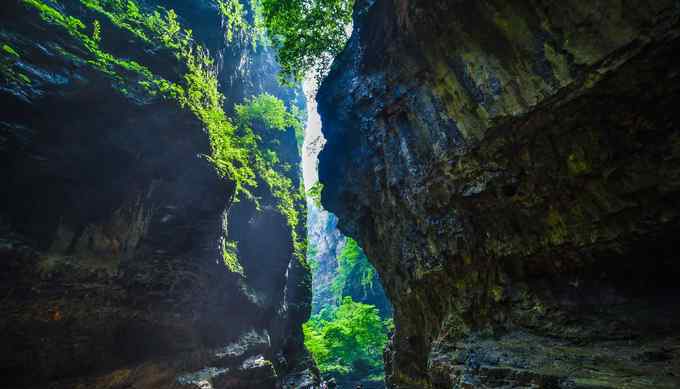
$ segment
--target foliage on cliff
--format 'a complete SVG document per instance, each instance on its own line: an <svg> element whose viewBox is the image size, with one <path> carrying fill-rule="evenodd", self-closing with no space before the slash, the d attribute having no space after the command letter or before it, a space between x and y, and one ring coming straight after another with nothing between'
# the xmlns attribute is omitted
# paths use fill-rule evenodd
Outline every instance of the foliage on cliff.
<svg viewBox="0 0 680 389"><path fill-rule="evenodd" d="M306 258L310 268L312 274L315 274L319 267L319 263L317 258L318 252L318 247L310 241L307 246Z"/></svg>
<svg viewBox="0 0 680 389"><path fill-rule="evenodd" d="M291 128L296 132L302 131L302 125L298 112L293 109L288 110L283 101L267 93L263 93L235 106L238 135L249 151L251 163L258 177L264 181L277 201L277 210L286 217L288 224L291 228L295 251L296 255L300 258L304 257L306 243L304 239L298 236L296 229L301 218L301 211L298 207L304 198L301 188L297 188L293 185L293 181L285 175L294 168L280 159L277 149L280 144L275 137L269 137L274 140L267 141L261 136L256 134L253 128L258 128L262 131L281 132Z"/></svg>
<svg viewBox="0 0 680 389"><path fill-rule="evenodd" d="M347 238L344 246L337 259L338 261L337 275L333 281L331 288L334 294L338 297L342 297L345 293L345 289L352 283L358 283L363 290L365 295L367 290L372 287L375 275L375 270L369 262L363 251L353 239Z"/></svg>
<svg viewBox="0 0 680 389"><path fill-rule="evenodd" d="M314 312L317 312L305 326L305 344L313 354L322 372L328 377L333 377L345 386L350 383L382 381L383 366L382 353L391 325L392 319L382 320L391 316L391 312L374 270L364 253L354 240L344 237L338 233L336 238L329 234L322 245L322 253L317 245L316 234L312 234L308 248L307 259L311 266L315 280L315 292L321 295L324 300ZM364 331L370 331L377 337L369 347L364 344ZM327 234L328 225L323 222L321 229ZM336 258L337 243L341 248ZM358 350L353 355L347 349ZM327 239L337 239L335 244Z"/></svg>
<svg viewBox="0 0 680 389"><path fill-rule="evenodd" d="M298 139L303 132L301 113L294 107L289 111L282 101L271 95L263 94L235 106L235 121L226 115L224 97L219 89L218 70L215 62L207 50L193 39L191 30L183 28L175 12L161 7L150 9L136 0L81 0L70 2L55 0L21 0L25 6L36 11L41 21L59 28L80 46L75 48L63 48L61 54L107 75L112 81L112 85L122 94L136 100L159 98L173 102L190 111L203 124L210 141L210 154L205 156L213 165L218 174L234 182L236 199L246 197L258 203L253 191L258 185L258 179L266 184L277 202L276 207L286 218L291 229L296 255L303 259L305 241L295 232L301 218L298 206L302 197L300 191L286 175L293 167L280 161L276 151L253 132L252 125L260 125L267 131L283 132L292 127ZM135 60L107 51L107 34L114 29L127 35L141 49L158 50L177 62L184 73L178 80L169 80L153 71L151 64L146 65ZM19 54L10 46L3 44L2 77L17 82L31 82L13 68ZM241 272L232 250L223 250L226 265L237 272ZM235 13L243 10L233 8L234 2L222 2L221 6L230 3ZM227 26L227 31L235 29L240 26Z"/></svg>
<svg viewBox="0 0 680 389"><path fill-rule="evenodd" d="M355 371L368 371L382 367L382 351L387 341L387 335L390 324L381 320L377 309L373 306L353 301L350 297L345 297L339 307L328 307L312 317L303 327L305 338L305 344L313 355L321 371L325 373L336 373L345 374Z"/></svg>
<svg viewBox="0 0 680 389"><path fill-rule="evenodd" d="M4 43L0 45L0 79L8 83L15 83L26 84L30 83L30 79L22 72L18 68L16 64L22 56L9 44Z"/></svg>
<svg viewBox="0 0 680 389"><path fill-rule="evenodd" d="M231 42L234 38L246 39L250 40L253 48L257 48L258 44L263 45L267 45L268 41L262 13L262 7L259 0L250 0L248 8L239 0L214 0L222 17L223 25L225 29L225 38L227 42Z"/></svg>
<svg viewBox="0 0 680 389"><path fill-rule="evenodd" d="M82 60L94 68L110 76L121 93L135 97L140 94L145 94L149 97L157 96L174 101L191 111L204 125L210 137L212 153L208 158L220 174L230 178L236 184L236 194L251 196L249 189L256 186L255 175L249 163L247 143L235 135L235 128L223 110L223 95L219 92L216 67L206 49L192 40L192 31L181 28L174 11L160 8L146 13L135 0L80 0L81 5L91 12L87 14L89 21L66 14L64 5L56 1L23 0L24 4L37 10L44 21L61 27L80 44L85 54L64 51L63 55L77 58L82 55ZM117 57L101 48L106 36L97 18L106 18L116 27L128 32L132 38L154 47L162 47L169 50L187 68L183 78L179 83L170 81L154 73L147 67L133 60Z"/></svg>
<svg viewBox="0 0 680 389"><path fill-rule="evenodd" d="M323 190L323 184L319 181L317 181L307 192L307 197L311 199L315 206L320 209L322 208L321 199L321 194Z"/></svg>

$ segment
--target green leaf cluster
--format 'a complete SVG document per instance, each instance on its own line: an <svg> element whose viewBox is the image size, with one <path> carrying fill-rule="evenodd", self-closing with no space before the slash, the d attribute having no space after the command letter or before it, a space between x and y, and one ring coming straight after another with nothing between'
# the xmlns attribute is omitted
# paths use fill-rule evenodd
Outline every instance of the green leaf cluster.
<svg viewBox="0 0 680 389"><path fill-rule="evenodd" d="M21 58L20 54L10 45L6 43L2 43L0 46L0 79L6 82L23 85L32 83L29 78L17 68L16 64Z"/></svg>
<svg viewBox="0 0 680 389"><path fill-rule="evenodd" d="M228 42L232 41L235 33L242 32L248 28L248 24L245 18L245 8L239 0L216 0L216 3L223 18L223 24L225 24L226 33L225 37Z"/></svg>
<svg viewBox="0 0 680 389"><path fill-rule="evenodd" d="M237 36L251 38L253 49L260 42L264 45L273 44L277 49L277 57L282 69L280 77L283 82L300 81L308 71L314 71L318 82L326 74L334 57L340 53L349 38L348 28L351 24L354 0L250 0L248 8L239 0L214 0L222 16L225 29L225 38L229 43Z"/></svg>
<svg viewBox="0 0 680 389"><path fill-rule="evenodd" d="M283 79L301 80L307 71L314 69L317 73L317 79L320 80L329 68L333 58L343 49L349 37L347 31L352 21L352 11L355 0L261 0L264 22L274 46L278 49L278 58L282 68L282 75Z"/></svg>
<svg viewBox="0 0 680 389"><path fill-rule="evenodd" d="M250 99L244 104L237 105L235 108L240 125L250 125L250 123L257 122L268 128L283 131L290 127L299 125L299 121L297 117L288 112L284 102L274 96L267 93L264 93Z"/></svg>
<svg viewBox="0 0 680 389"><path fill-rule="evenodd" d="M314 357L320 370L325 373L332 373L347 374L362 368L375 369L382 367L382 353L388 339L389 323L381 320L377 308L371 305L355 302L349 297L345 297L339 307L326 308L303 325L305 344Z"/></svg>
<svg viewBox="0 0 680 389"><path fill-rule="evenodd" d="M238 258L237 247L237 242L233 241L228 241L223 239L221 242L222 254L223 260L225 265L231 272L239 274L243 276L244 274L244 270Z"/></svg>
<svg viewBox="0 0 680 389"><path fill-rule="evenodd" d="M268 42L266 35L266 30L263 23L262 8L259 0L250 0L248 9L240 0L214 0L222 17L222 23L225 30L225 41L232 42L236 36L243 40L249 39L254 50L259 43L266 46Z"/></svg>

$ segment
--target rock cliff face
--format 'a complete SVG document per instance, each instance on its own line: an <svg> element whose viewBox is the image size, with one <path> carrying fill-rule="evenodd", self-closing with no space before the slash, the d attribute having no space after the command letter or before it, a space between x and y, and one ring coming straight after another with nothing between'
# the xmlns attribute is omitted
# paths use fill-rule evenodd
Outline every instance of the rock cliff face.
<svg viewBox="0 0 680 389"><path fill-rule="evenodd" d="M331 287L333 280L337 275L337 258L340 253L343 242L345 238L337 228L337 218L333 215L318 208L313 204L308 204L308 239L314 255L313 259L316 263L313 267L312 289L314 290L312 302L312 313L316 314L324 307L336 303Z"/></svg>
<svg viewBox="0 0 680 389"><path fill-rule="evenodd" d="M235 182L220 177L204 155L210 155L210 142L202 122L185 106L142 90L136 67L110 58L133 59L165 79L178 83L187 69L172 52L144 40L102 13L77 0L52 1L10 0L0 4L0 44L2 48L0 104L0 374L4 388L238 388L311 387L317 379L317 372L302 343L301 325L309 316L311 299L309 270L294 253L291 227L275 207L275 200L263 184L255 194L263 198L260 211L247 199L233 205ZM246 97L263 92L274 94L291 105L303 106L299 90L278 87L276 80L277 67L270 49L253 49L247 41L226 42L214 1L141 1L142 12L157 5L175 9L182 26L193 29L195 40L219 58L219 88L225 96L225 111ZM268 140L279 144L281 160L294 166L287 175L298 188L300 158L292 127ZM224 240L238 241L239 272L225 266ZM109 58L91 48L98 39L101 50L114 55ZM304 237L304 225L296 232Z"/></svg>
<svg viewBox="0 0 680 389"><path fill-rule="evenodd" d="M357 239L377 268L395 310L396 332L386 353L387 381L392 388L474 388L497 387L592 388L674 388L680 386L680 310L675 302L680 294L677 233L680 229L680 118L677 108L680 98L678 3L674 1L627 2L613 1L444 1L376 0L357 3L353 36L320 89L318 99L327 144L320 157L320 178L325 187L322 198L325 208L339 216L340 231Z"/></svg>
<svg viewBox="0 0 680 389"><path fill-rule="evenodd" d="M312 269L313 276L312 287L313 292L312 307L312 313L315 314L325 307L339 304L340 296L349 296L355 301L376 306L382 317L387 318L391 317L391 307L378 276L375 271L369 285L362 285L362 274L354 274L364 269L354 265L341 290L334 294L333 287L334 281L339 274L339 266L338 259L348 239L337 229L337 216L318 208L314 203L308 203L308 240L315 258L307 258L315 263Z"/></svg>

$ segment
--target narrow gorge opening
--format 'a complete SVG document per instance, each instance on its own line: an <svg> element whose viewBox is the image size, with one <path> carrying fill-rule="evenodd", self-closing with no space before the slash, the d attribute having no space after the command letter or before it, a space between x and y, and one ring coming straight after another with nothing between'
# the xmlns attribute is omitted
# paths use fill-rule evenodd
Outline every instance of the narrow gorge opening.
<svg viewBox="0 0 680 389"><path fill-rule="evenodd" d="M307 198L307 260L312 273L312 315L309 321L303 325L305 344L315 359L322 375L329 385L337 384L339 388L385 389L383 351L393 330L392 307L384 291L378 274L356 241L343 235L337 228L338 218L323 208L320 197L323 187L318 178L318 156L325 142L321 129L322 123L317 110L316 95L318 87L315 78L307 77L303 86L307 100L307 121L303 151L303 175Z"/></svg>
<svg viewBox="0 0 680 389"><path fill-rule="evenodd" d="M11 389L644 389L680 389L680 109L680 1L674 0L625 1L609 0L1 0L0 13L0 387Z"/></svg>

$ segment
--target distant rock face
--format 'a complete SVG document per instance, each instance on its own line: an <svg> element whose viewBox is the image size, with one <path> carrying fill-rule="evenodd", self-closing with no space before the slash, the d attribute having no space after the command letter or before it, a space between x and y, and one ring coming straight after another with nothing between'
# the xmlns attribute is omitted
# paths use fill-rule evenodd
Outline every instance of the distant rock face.
<svg viewBox="0 0 680 389"><path fill-rule="evenodd" d="M245 199L233 206L234 183L220 178L203 155L210 155L209 137L195 116L172 101L137 93L135 80L116 80L78 57L81 52L72 35L53 23L47 23L25 1L9 0L0 5L0 44L12 57L12 68L30 80L15 79L1 67L0 104L0 374L3 388L238 388L310 388L318 381L316 367L302 344L301 324L309 317L311 301L310 276L305 264L294 257L290 226L273 206L270 192L261 184L262 212ZM247 41L226 44L213 1L158 1L159 6L175 7L181 23L194 30L194 36L221 60L220 88L226 97L225 110L245 98L265 91L293 105L303 105L300 89L280 88L275 78L278 68L270 49L253 50ZM132 40L126 32L100 19L107 50L143 63L172 81L182 77L183 68L171 54ZM294 166L288 176L298 188L300 161L293 128L276 138L286 152L278 157ZM245 274L232 273L224 264L221 241L226 238L239 241L239 258ZM85 20L92 16L76 0L48 3ZM305 236L304 225L297 233Z"/></svg>
<svg viewBox="0 0 680 389"><path fill-rule="evenodd" d="M308 204L308 223L307 221L309 243L315 255L316 266L313 271L312 290L313 288L312 313L317 314L322 308L336 303L331 287L334 279L337 275L338 267L337 259L346 238L340 232L337 228L337 219L334 215L316 207L314 204Z"/></svg>
<svg viewBox="0 0 680 389"><path fill-rule="evenodd" d="M340 231L358 240L376 267L394 307L396 332L386 353L387 383L393 388L624 388L674 388L680 386L680 310L674 302L680 296L677 234L680 229L680 113L677 108L680 98L678 2L660 0L641 3L610 1L442 1L377 0L357 2L353 36L320 89L318 99L327 144L320 157L320 178L325 187L322 199L325 208L338 215Z"/></svg>
<svg viewBox="0 0 680 389"><path fill-rule="evenodd" d="M392 311L389 301L386 296L378 275L374 272L371 282L367 285L362 285L362 274L354 274L363 269L355 266L344 284L341 291L334 293L333 288L334 281L339 275L339 258L348 239L337 229L337 217L312 203L308 203L308 241L314 252L314 259L315 265L312 269L313 276L312 285L313 294L312 305L312 313L316 314L326 307L339 305L341 296L349 296L355 301L376 306L382 317L387 318L391 317Z"/></svg>

